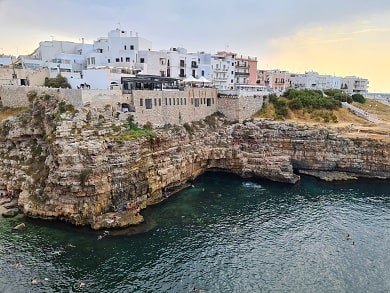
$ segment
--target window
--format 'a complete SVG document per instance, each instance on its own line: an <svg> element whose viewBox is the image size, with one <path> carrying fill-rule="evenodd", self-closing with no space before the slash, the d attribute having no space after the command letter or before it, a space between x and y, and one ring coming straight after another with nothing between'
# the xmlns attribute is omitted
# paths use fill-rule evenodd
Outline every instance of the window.
<svg viewBox="0 0 390 293"><path fill-rule="evenodd" d="M126 44L125 46L124 44L124 50L128 49L127 48Z"/></svg>
<svg viewBox="0 0 390 293"><path fill-rule="evenodd" d="M134 45L130 45L130 50L134 50Z"/></svg>
<svg viewBox="0 0 390 293"><path fill-rule="evenodd" d="M207 98L207 105L208 107L211 106L211 98Z"/></svg>
<svg viewBox="0 0 390 293"><path fill-rule="evenodd" d="M180 60L180 67L185 67L185 61L184 60Z"/></svg>
<svg viewBox="0 0 390 293"><path fill-rule="evenodd" d="M154 102L154 106L157 106L157 99L155 97Z"/></svg>
<svg viewBox="0 0 390 293"><path fill-rule="evenodd" d="M126 62L130 62L130 57L126 57Z"/></svg>
<svg viewBox="0 0 390 293"><path fill-rule="evenodd" d="M159 106L161 106L161 98L159 98Z"/></svg>
<svg viewBox="0 0 390 293"><path fill-rule="evenodd" d="M145 99L145 108L148 109L152 109L152 99Z"/></svg>
<svg viewBox="0 0 390 293"><path fill-rule="evenodd" d="M177 98L177 105L181 105L179 103L179 98Z"/></svg>
<svg viewBox="0 0 390 293"><path fill-rule="evenodd" d="M194 70L192 70L192 76L195 77L196 73L196 71Z"/></svg>
<svg viewBox="0 0 390 293"><path fill-rule="evenodd" d="M140 58L140 63L145 63L145 62L144 58Z"/></svg>
<svg viewBox="0 0 390 293"><path fill-rule="evenodd" d="M110 63L110 59L108 59L108 63Z"/></svg>
<svg viewBox="0 0 390 293"><path fill-rule="evenodd" d="M169 98L169 105L171 105L171 98Z"/></svg>
<svg viewBox="0 0 390 293"><path fill-rule="evenodd" d="M194 105L195 107L199 107L199 98L194 98Z"/></svg>
<svg viewBox="0 0 390 293"><path fill-rule="evenodd" d="M141 97L140 102L140 107L143 107L143 99Z"/></svg>
<svg viewBox="0 0 390 293"><path fill-rule="evenodd" d="M202 76L204 76L204 70L202 70L201 73Z"/></svg>
<svg viewBox="0 0 390 293"><path fill-rule="evenodd" d="M123 62L123 57L120 57L121 62Z"/></svg>
<svg viewBox="0 0 390 293"><path fill-rule="evenodd" d="M116 60L115 58L116 62L120 62L120 58L116 58Z"/></svg>

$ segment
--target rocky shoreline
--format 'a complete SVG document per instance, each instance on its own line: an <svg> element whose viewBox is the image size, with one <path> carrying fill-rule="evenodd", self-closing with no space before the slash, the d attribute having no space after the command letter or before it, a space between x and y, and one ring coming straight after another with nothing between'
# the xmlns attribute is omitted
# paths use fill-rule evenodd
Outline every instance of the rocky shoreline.
<svg viewBox="0 0 390 293"><path fill-rule="evenodd" d="M143 221L142 210L165 199L166 195L172 194L187 186L202 173L208 170L216 170L233 173L245 178L254 177L295 184L300 178L293 170L299 170L303 173L319 176L325 180L343 180L357 177L390 178L390 141L379 138L347 136L351 133L351 128L332 129L319 125L315 126L289 122L277 122L270 120L254 120L241 123L232 123L217 115L185 126L169 126L156 130L154 136L147 136L137 139L123 139L126 130L125 125L127 116L119 117L108 107L99 109L86 107L61 113L57 109L58 102L37 98L29 113L0 122L0 189L11 191L18 197L18 206L25 215L34 218L65 221L78 226L88 226L96 230L121 228L139 224Z"/></svg>

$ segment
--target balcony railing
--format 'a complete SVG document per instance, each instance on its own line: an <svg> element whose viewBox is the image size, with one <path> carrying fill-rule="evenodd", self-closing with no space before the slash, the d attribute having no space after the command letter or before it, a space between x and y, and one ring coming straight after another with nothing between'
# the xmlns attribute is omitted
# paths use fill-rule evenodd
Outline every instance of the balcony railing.
<svg viewBox="0 0 390 293"><path fill-rule="evenodd" d="M228 72L228 68L215 68L214 71L217 72Z"/></svg>
<svg viewBox="0 0 390 293"><path fill-rule="evenodd" d="M246 72L242 72L236 71L235 74L235 76L249 76L250 74Z"/></svg>

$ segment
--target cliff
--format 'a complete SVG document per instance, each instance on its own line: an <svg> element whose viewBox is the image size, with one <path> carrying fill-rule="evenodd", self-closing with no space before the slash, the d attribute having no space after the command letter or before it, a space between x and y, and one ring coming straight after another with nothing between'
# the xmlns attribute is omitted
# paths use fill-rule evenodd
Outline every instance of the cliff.
<svg viewBox="0 0 390 293"><path fill-rule="evenodd" d="M390 178L390 143L379 139L347 137L348 129L338 130L262 120L233 125L221 117L213 116L203 121L187 124L183 127L171 126L156 130L155 134L132 140L126 134L126 115L115 113L111 107L75 109L52 96L39 96L32 94L29 98L29 110L21 115L3 121L0 126L0 185L17 195L20 208L27 216L48 219L59 219L78 225L87 225L94 229L122 227L142 222L143 218L139 211L188 185L205 170L216 169L234 173L243 177L258 177L281 182L294 183L300 178L292 170L299 169L325 171L339 171L380 178Z"/></svg>

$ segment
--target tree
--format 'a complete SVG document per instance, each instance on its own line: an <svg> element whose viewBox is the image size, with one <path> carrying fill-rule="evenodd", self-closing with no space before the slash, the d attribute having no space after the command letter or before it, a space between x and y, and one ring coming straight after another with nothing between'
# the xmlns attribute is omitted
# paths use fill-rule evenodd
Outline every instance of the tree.
<svg viewBox="0 0 390 293"><path fill-rule="evenodd" d="M71 85L68 83L67 78L64 77L59 74L58 74L56 78L45 78L45 82L44 85L48 87L57 88L71 88Z"/></svg>
<svg viewBox="0 0 390 293"><path fill-rule="evenodd" d="M352 100L359 103L363 104L365 103L365 99L363 95L359 94L353 94L352 96Z"/></svg>

